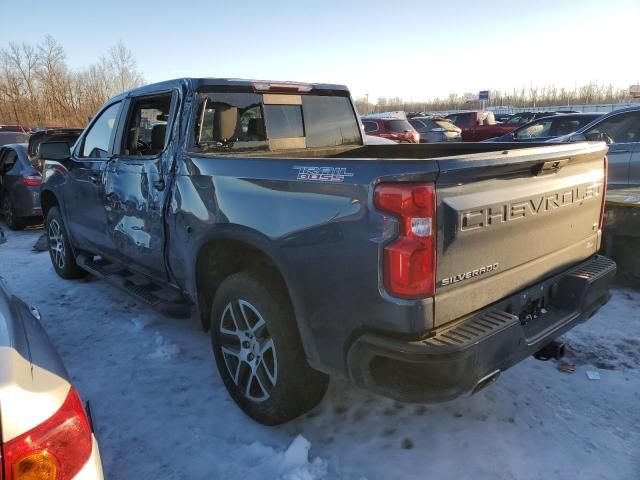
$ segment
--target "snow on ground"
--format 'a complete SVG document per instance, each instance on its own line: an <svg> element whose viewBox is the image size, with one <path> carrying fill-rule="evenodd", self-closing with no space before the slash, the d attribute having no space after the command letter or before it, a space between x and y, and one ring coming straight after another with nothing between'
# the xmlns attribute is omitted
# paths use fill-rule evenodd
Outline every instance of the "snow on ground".
<svg viewBox="0 0 640 480"><path fill-rule="evenodd" d="M40 308L47 331L60 352L82 397L91 401L107 479L277 479L300 480L335 479L359 480L479 478L502 479L640 479L640 292L623 288L613 289L613 300L588 322L564 336L572 351L568 360L577 366L574 375L559 372L555 363L528 359L503 374L496 384L474 396L439 405L405 405L360 390L343 381L333 381L325 399L311 414L278 428L262 427L244 416L228 396L214 366L208 336L201 331L197 319L183 320L165 318L97 279L66 282L55 275L47 253L32 253L31 248L42 231L10 232L4 227L9 242L0 247L0 273L24 300ZM601 380L589 380L586 371L598 371Z"/></svg>

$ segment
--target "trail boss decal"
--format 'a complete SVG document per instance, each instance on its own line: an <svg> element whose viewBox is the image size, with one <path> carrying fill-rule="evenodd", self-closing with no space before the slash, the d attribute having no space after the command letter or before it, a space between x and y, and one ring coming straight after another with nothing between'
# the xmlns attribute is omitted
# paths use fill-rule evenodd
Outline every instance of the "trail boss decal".
<svg viewBox="0 0 640 480"><path fill-rule="evenodd" d="M297 178L299 180L329 182L343 182L346 177L352 177L354 173L348 173L345 168L326 167L304 166L294 166L293 168L298 171Z"/></svg>
<svg viewBox="0 0 640 480"><path fill-rule="evenodd" d="M484 274L496 271L499 267L499 263L494 263L469 271L465 272L443 279L438 283L438 287L442 287L457 283L462 281L476 277Z"/></svg>

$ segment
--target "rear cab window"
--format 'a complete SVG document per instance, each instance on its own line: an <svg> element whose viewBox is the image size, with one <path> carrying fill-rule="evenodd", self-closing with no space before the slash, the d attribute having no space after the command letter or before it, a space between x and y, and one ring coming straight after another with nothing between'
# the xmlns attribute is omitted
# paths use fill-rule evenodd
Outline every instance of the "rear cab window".
<svg viewBox="0 0 640 480"><path fill-rule="evenodd" d="M325 148L362 145L362 136L355 112L348 96L331 95L246 92L226 92L207 91L196 93L197 100L191 148L196 151L219 154L229 153L271 151L306 148Z"/></svg>
<svg viewBox="0 0 640 480"><path fill-rule="evenodd" d="M362 121L363 125L365 132L365 133L369 133L374 132L378 130L378 126L376 122L370 121Z"/></svg>

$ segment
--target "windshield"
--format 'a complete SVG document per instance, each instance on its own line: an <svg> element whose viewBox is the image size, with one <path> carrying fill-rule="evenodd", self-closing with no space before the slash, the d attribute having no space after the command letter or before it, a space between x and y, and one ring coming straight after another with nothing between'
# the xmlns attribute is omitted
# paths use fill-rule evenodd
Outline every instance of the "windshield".
<svg viewBox="0 0 640 480"><path fill-rule="evenodd" d="M550 120L545 120L533 122L519 129L514 132L514 138L522 139L525 138L535 138L549 136L552 123L552 120L548 119Z"/></svg>
<svg viewBox="0 0 640 480"><path fill-rule="evenodd" d="M205 152L226 152L272 150L287 148L321 148L362 144L360 129L349 97L305 95L279 95L251 93L199 93L197 115L194 132L194 145Z"/></svg>
<svg viewBox="0 0 640 480"><path fill-rule="evenodd" d="M619 143L640 142L640 111L634 111L615 115L605 119L588 130L585 134L601 133L605 135L611 143Z"/></svg>

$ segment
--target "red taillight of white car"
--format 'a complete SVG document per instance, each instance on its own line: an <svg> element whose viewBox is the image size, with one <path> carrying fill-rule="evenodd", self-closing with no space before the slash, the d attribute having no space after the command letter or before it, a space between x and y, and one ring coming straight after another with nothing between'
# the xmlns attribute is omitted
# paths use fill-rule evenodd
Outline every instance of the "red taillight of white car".
<svg viewBox="0 0 640 480"><path fill-rule="evenodd" d="M435 219L436 207L434 185L419 183L382 183L374 189L374 203L377 209L395 216L399 221L399 236L384 247L383 274L385 289L391 295L406 298L425 298L435 294L435 270L436 266L435 243Z"/></svg>
<svg viewBox="0 0 640 480"><path fill-rule="evenodd" d="M29 431L7 442L2 445L5 480L71 480L89 460L93 444L90 424L80 399L75 390L71 388L63 404L54 415Z"/></svg>

